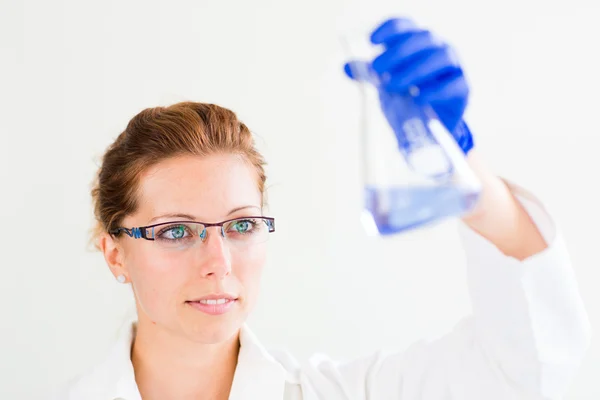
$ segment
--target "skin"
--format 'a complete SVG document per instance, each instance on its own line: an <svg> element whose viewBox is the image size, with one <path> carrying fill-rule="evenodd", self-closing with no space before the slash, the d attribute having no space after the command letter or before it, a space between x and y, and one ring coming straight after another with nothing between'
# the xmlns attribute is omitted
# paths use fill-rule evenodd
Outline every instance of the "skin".
<svg viewBox="0 0 600 400"><path fill-rule="evenodd" d="M201 398L228 399L237 362L240 329L255 304L259 289L259 282L266 256L265 244L258 244L240 251L228 247L218 233L218 228L208 228L208 237L201 247L180 253L160 252L150 241L121 237L116 239L105 233L100 240L100 247L114 276L124 275L134 292L138 315L138 325L131 355L138 387L144 400L175 398L183 400ZM257 177L253 167L238 156L225 154L201 158L188 156L169 159L149 168L140 179L139 208L135 214L126 217L122 226L131 227L176 220L181 218L152 218L169 213L186 213L195 221L216 222L232 218L261 214L261 194L257 188ZM522 260L545 249L547 245L528 215L501 180L488 170L473 149L467 159L483 184L483 195L475 210L462 218L467 225L497 246L504 254ZM211 294L225 292L239 298L230 311L220 316L207 315L189 305L186 301Z"/></svg>
<svg viewBox="0 0 600 400"><path fill-rule="evenodd" d="M480 201L471 214L464 216L463 220L468 226L492 243L506 255L522 261L546 249L547 245L543 237L525 210L512 194L504 182L487 168L475 149L468 154L468 162L482 183L482 195Z"/></svg>

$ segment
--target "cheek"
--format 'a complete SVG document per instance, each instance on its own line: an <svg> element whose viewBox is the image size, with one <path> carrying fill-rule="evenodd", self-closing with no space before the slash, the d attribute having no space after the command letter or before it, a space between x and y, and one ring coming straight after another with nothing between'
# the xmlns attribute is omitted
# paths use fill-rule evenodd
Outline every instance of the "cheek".
<svg viewBox="0 0 600 400"><path fill-rule="evenodd" d="M145 253L133 253L131 257L127 259L127 266L133 286L137 301L146 313L154 320L163 320L177 304L179 295L185 278L182 274L183 268L176 268L176 262L171 258L149 252Z"/></svg>
<svg viewBox="0 0 600 400"><path fill-rule="evenodd" d="M235 276L243 287L246 295L246 299L248 303L253 304L258 294L262 272L266 261L266 247L261 245L262 246L253 248L252 251L245 252L235 255L232 261L232 271Z"/></svg>

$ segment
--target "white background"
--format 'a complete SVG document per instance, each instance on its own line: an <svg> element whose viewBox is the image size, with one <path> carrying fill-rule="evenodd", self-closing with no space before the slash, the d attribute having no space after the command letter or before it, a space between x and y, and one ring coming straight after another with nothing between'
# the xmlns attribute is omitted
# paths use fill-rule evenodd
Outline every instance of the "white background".
<svg viewBox="0 0 600 400"><path fill-rule="evenodd" d="M278 231L272 239L260 303L250 322L265 344L287 346L301 358L319 350L340 359L366 354L383 346L403 349L418 338L445 332L470 309L462 255L452 221L407 235L382 240L368 239L358 223L362 194L358 174L358 133L356 121L356 90L341 72L343 60L338 38L344 27L373 23L392 15L407 15L433 30L456 46L473 88L468 115L480 151L496 172L531 189L545 201L562 227L595 332L600 324L600 276L598 261L600 210L598 131L600 77L600 12L597 0L541 1L403 0L205 1L0 1L0 399L35 399L102 358L132 303L129 288L115 283L100 254L85 249L91 222L89 186L101 154L134 114L144 108L184 100L213 102L233 109L258 136L258 144L268 159L270 213L278 219ZM600 344L595 340L567 399L600 399Z"/></svg>

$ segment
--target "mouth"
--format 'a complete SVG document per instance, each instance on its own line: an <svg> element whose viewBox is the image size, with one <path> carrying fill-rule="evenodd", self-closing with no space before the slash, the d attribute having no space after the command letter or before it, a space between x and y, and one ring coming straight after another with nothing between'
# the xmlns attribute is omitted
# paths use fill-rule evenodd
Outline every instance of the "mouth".
<svg viewBox="0 0 600 400"><path fill-rule="evenodd" d="M235 301L232 299L221 298L219 299L203 299L196 302L198 302L202 304L212 305L217 304L224 304L231 301Z"/></svg>
<svg viewBox="0 0 600 400"><path fill-rule="evenodd" d="M227 313L238 301L237 297L227 294L218 294L214 295L209 295L197 299L186 301L186 304L197 310L209 315L221 315Z"/></svg>

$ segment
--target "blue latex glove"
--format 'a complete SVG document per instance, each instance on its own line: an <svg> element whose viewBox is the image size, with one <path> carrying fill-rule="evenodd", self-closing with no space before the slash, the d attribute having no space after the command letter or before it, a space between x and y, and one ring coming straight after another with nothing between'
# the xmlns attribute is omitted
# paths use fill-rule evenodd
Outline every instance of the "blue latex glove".
<svg viewBox="0 0 600 400"><path fill-rule="evenodd" d="M371 42L376 45L382 45L384 50L372 63L370 67L381 81L380 96L382 108L391 124L395 121L402 119L402 96L408 95L411 87L416 87L420 90L414 99L419 104L429 104L436 113L442 123L454 137L465 154L473 148L473 139L469 129L462 118L468 102L469 90L463 71L450 46L438 40L430 31L420 28L410 19L390 19L379 26L371 35ZM346 63L345 70L348 76L353 78L350 65Z"/></svg>

